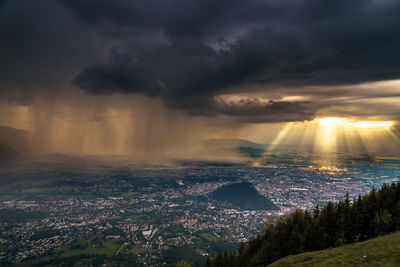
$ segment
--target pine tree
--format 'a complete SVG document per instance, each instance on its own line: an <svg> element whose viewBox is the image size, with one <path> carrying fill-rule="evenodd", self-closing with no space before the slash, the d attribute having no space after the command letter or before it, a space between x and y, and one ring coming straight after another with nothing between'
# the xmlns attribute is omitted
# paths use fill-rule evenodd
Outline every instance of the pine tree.
<svg viewBox="0 0 400 267"><path fill-rule="evenodd" d="M238 266L250 267L255 266L265 266L280 258L292 254L323 249L349 243L360 241L400 229L400 182L388 186L384 185L378 192L374 187L367 195L360 196L352 202L348 193L343 200L336 204L330 203L321 208L317 205L312 213L305 211L297 210L289 215L281 216L274 220L270 220L264 227L261 234L247 243L239 246L238 254L220 253L211 261L211 267Z"/></svg>

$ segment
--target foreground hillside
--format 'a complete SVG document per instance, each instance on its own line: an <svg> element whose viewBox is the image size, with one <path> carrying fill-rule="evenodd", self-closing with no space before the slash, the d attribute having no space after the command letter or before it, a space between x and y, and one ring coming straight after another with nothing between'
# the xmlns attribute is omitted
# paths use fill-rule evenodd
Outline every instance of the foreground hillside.
<svg viewBox="0 0 400 267"><path fill-rule="evenodd" d="M236 253L219 253L208 265L212 267L252 267L265 266L287 256L308 252L332 248L363 241L400 230L400 183L394 183L390 185L385 185L378 191L374 189L369 193L352 200L348 195L344 200L335 204L329 203L323 207L316 206L313 212L298 210L292 213L267 222L262 232L255 238L240 246Z"/></svg>
<svg viewBox="0 0 400 267"><path fill-rule="evenodd" d="M337 248L333 248L320 251L312 252L289 256L279 260L270 265L272 267L295 266L398 266L400 263L400 232L395 233L379 237L366 241L348 245Z"/></svg>

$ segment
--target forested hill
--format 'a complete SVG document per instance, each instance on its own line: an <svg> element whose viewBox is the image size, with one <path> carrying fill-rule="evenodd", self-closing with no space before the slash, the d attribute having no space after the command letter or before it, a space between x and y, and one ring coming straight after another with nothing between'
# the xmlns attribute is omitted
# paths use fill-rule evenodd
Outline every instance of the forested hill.
<svg viewBox="0 0 400 267"><path fill-rule="evenodd" d="M237 206L242 209L253 210L278 210L279 208L269 199L259 193L254 187L251 183L245 182L235 183L223 186L212 192L212 198L219 201L225 201Z"/></svg>
<svg viewBox="0 0 400 267"><path fill-rule="evenodd" d="M206 265L222 267L227 266L231 267L240 266L265 266L279 259L289 255L341 246L347 244L370 239L377 236L393 232L400 229L400 183L394 183L390 185L384 185L379 191L373 190L369 193L352 201L348 196L342 201L335 204L331 203L323 207L315 207L313 212L298 210L289 215L279 217L274 221L267 222L259 236L245 244L241 244L236 253L220 253L214 259Z"/></svg>

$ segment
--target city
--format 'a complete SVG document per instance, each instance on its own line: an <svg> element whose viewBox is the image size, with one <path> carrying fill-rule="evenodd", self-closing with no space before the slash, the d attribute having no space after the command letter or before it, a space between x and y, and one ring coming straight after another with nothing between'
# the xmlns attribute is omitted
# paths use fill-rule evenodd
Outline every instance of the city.
<svg viewBox="0 0 400 267"><path fill-rule="evenodd" d="M312 166L307 158L299 154L296 160L287 159L289 154L275 155L275 160L268 159L268 164L261 163L258 167L252 167L250 163L227 163L223 167L210 163L186 163L179 167L147 166L128 166L113 168L102 174L96 169L87 169L76 172L77 167L68 169L66 165L53 166L41 163L40 171L31 165L22 172L34 182L22 184L16 179L2 186L0 208L0 262L20 264L31 266L40 263L90 260L93 255L104 255L96 260L110 265L127 257L142 266L174 265L179 260L191 260L197 264L204 264L205 260L221 251L232 251L242 242L246 242L260 232L265 221L280 215L287 214L297 209L310 210L317 204L323 205L330 201L335 202L342 199L348 192L351 197L355 197L383 184L397 181L400 170L391 159L345 162L338 168ZM223 186L247 180L263 195L269 198L278 206L280 210L243 210L232 204L213 199L210 193ZM45 178L31 179L37 175L51 176L59 175L52 180Z"/></svg>

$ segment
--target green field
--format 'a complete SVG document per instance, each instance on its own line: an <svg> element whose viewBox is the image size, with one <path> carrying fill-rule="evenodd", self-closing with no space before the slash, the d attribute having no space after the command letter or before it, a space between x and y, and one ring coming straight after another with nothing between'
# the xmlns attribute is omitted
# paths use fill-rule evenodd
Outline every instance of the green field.
<svg viewBox="0 0 400 267"><path fill-rule="evenodd" d="M59 262L64 262L72 265L67 266L88 266L91 261L96 259L100 256L104 256L110 258L115 255L117 251L121 246L120 240L116 239L105 240L103 236L99 235L94 235L88 238L76 241L72 244L60 250L53 256L44 256L29 260L16 264L16 266L24 267L35 266L59 266ZM53 257L58 264L48 264L48 261ZM73 245L74 244L84 245L84 248L74 248ZM122 253L126 250L126 246L119 252ZM151 248L148 252L152 252ZM84 257L82 258L75 258L77 257Z"/></svg>
<svg viewBox="0 0 400 267"><path fill-rule="evenodd" d="M400 232L395 233L379 237L366 241L335 248L289 256L279 260L270 265L271 267L290 266L348 266L400 266Z"/></svg>
<svg viewBox="0 0 400 267"><path fill-rule="evenodd" d="M113 256L119 248L121 245L118 241L117 239L105 240L100 241L102 246L98 247L97 247L92 244L94 239L98 237L96 236L92 236L92 237L86 240L84 240L78 241L82 244L87 244L87 247L82 249L74 249L70 246L66 247L68 248L63 249L62 253L60 257L65 258L74 256L85 255L100 255Z"/></svg>
<svg viewBox="0 0 400 267"><path fill-rule="evenodd" d="M49 259L45 256L42 257L37 257L37 258L26 261L25 261L15 264L15 266L20 267L27 267L42 264L40 265L46 266L48 265L43 265L42 263Z"/></svg>
<svg viewBox="0 0 400 267"><path fill-rule="evenodd" d="M207 240L209 242L214 242L218 240L218 238L214 235L211 233L205 232L207 233L201 233L200 236Z"/></svg>
<svg viewBox="0 0 400 267"><path fill-rule="evenodd" d="M129 251L135 254L148 253L152 253L158 251L155 249L147 248L136 246L135 246Z"/></svg>
<svg viewBox="0 0 400 267"><path fill-rule="evenodd" d="M140 195L140 193L138 192L124 192L120 195L125 198L130 198Z"/></svg>

